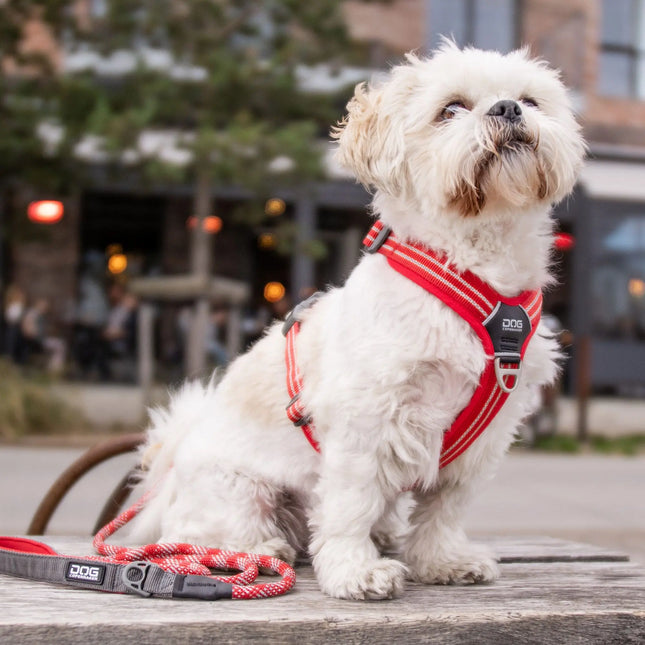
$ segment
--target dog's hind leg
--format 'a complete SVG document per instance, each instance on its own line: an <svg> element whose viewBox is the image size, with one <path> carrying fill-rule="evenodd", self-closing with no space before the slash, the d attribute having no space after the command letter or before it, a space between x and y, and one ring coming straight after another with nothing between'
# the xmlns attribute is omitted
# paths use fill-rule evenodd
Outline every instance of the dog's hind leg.
<svg viewBox="0 0 645 645"><path fill-rule="evenodd" d="M183 472L179 469L176 474L176 492L162 519L160 542L184 542L223 549L275 556L290 563L294 563L298 546L289 542L298 540L304 529L296 526L300 517L297 509L289 511L280 508L286 497L285 492L267 482L254 479L250 476L228 470L216 464L210 464L192 472Z"/></svg>
<svg viewBox="0 0 645 645"><path fill-rule="evenodd" d="M410 579L428 584L454 584L483 583L495 580L500 574L493 555L487 547L469 541L462 528L460 520L465 502L469 497L467 485L446 485L442 489L426 492L415 491L416 506L410 517L412 528L403 553L403 559L408 566Z"/></svg>
<svg viewBox="0 0 645 645"><path fill-rule="evenodd" d="M412 506L412 502L410 498L410 493L404 493L388 504L384 512L372 529L370 537L382 555L391 555L399 553L409 528L409 516Z"/></svg>

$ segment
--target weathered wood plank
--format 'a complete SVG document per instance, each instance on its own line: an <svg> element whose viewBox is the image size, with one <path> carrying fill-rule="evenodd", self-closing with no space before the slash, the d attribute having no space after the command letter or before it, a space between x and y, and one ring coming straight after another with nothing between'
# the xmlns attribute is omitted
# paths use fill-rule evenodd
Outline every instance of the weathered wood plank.
<svg viewBox="0 0 645 645"><path fill-rule="evenodd" d="M518 563L522 562L529 563L569 562L573 561L626 562L630 560L628 555L619 551L556 538L538 536L530 537L480 537L476 541L488 545L495 553L499 562L503 564ZM308 560L303 560L298 564L307 564Z"/></svg>
<svg viewBox="0 0 645 645"><path fill-rule="evenodd" d="M215 603L150 599L77 590L0 576L0 643L40 643L54 639L61 643L98 643L128 641L140 643L236 643L259 640L275 643L421 643L511 642L532 643L645 643L645 570L628 562L589 560L603 555L598 548L551 539L491 539L491 544L503 558L516 558L515 563L502 563L502 578L492 585L435 587L408 583L403 597L392 601L374 602L341 601L325 597L319 590L310 566L298 567L296 588L284 597L246 602L220 601ZM92 552L86 539L45 538L59 551L79 554ZM518 562L517 559L546 555L570 556L569 562Z"/></svg>
<svg viewBox="0 0 645 645"><path fill-rule="evenodd" d="M527 537L481 538L476 540L487 544L493 549L501 563L532 562L607 561L624 562L629 561L629 556L619 551L561 539L535 536L536 537Z"/></svg>

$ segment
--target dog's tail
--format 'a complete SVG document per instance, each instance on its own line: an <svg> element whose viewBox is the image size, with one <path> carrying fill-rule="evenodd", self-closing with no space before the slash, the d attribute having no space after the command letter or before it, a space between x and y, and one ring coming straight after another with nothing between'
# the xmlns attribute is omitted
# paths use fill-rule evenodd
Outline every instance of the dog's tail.
<svg viewBox="0 0 645 645"><path fill-rule="evenodd" d="M164 509L168 507L175 494L174 474L172 468L177 448L182 439L197 422L205 417L205 410L208 400L212 398L216 382L214 378L206 385L199 381L187 382L171 395L167 406L149 409L150 426L146 433L146 440L139 450L140 462L140 471L135 483L133 495L137 499L144 494L152 492L151 497L144 508L127 529L129 540L139 542L149 542L159 540L161 532L161 520Z"/></svg>

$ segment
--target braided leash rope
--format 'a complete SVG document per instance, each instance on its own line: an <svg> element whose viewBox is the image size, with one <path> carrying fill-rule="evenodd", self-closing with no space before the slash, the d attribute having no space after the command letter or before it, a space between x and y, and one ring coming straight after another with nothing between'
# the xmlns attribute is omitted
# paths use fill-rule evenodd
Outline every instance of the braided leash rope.
<svg viewBox="0 0 645 645"><path fill-rule="evenodd" d="M274 557L263 555L237 552L182 543L164 544L151 544L132 548L106 544L105 540L133 519L144 507L151 494L148 493L106 525L94 536L93 545L100 556L91 556L87 559L112 562L119 564L144 560L157 565L168 572L186 575L200 575L231 584L233 599L245 599L266 598L285 594L294 586L296 577L294 569L284 561ZM257 579L260 567L270 570L281 576L280 581L252 584ZM211 569L240 571L238 574L220 577L211 574Z"/></svg>

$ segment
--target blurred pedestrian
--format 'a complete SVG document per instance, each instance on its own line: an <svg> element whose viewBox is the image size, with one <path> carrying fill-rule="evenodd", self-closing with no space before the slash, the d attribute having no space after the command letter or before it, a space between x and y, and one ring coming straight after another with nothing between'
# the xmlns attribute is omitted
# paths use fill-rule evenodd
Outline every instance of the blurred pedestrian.
<svg viewBox="0 0 645 645"><path fill-rule="evenodd" d="M4 310L5 332L5 337L4 342L6 354L16 363L20 362L22 357L22 341L21 324L26 306L26 297L24 293L16 284L12 283L7 288L5 295Z"/></svg>
<svg viewBox="0 0 645 645"><path fill-rule="evenodd" d="M107 349L108 357L129 358L134 356L136 349L136 336L138 300L133 294L127 292L122 284L114 284L110 289L109 295L111 306L102 335Z"/></svg>
<svg viewBox="0 0 645 645"><path fill-rule="evenodd" d="M63 339L51 334L48 316L50 309L50 301L45 298L38 298L32 306L28 308L22 319L21 330L26 352L26 359L35 354L45 354L47 360L46 367L48 371L54 374L60 374L64 371L67 346Z"/></svg>
<svg viewBox="0 0 645 645"><path fill-rule="evenodd" d="M223 342L223 337L225 334L228 322L228 310L224 307L216 306L210 314L207 331L206 346L207 355L214 361L217 366L225 366L229 361L229 356Z"/></svg>
<svg viewBox="0 0 645 645"><path fill-rule="evenodd" d="M216 305L209 315L206 329L205 330L204 349L208 357L214 362L216 366L221 366L225 365L229 362L230 358L222 340L225 333L228 322L228 310L224 307ZM183 348L183 353L185 354L189 336L192 332L192 325L194 318L193 308L189 306L185 306L180 311L177 318L177 327Z"/></svg>
<svg viewBox="0 0 645 645"><path fill-rule="evenodd" d="M79 299L75 318L73 352L75 360L80 370L81 377L86 378L91 374L92 370L96 367L100 380L106 380L110 377L104 343L102 341L102 333L107 321L109 307L103 280L105 269L105 260L104 255L96 251L89 251L84 258L85 267L79 283Z"/></svg>

